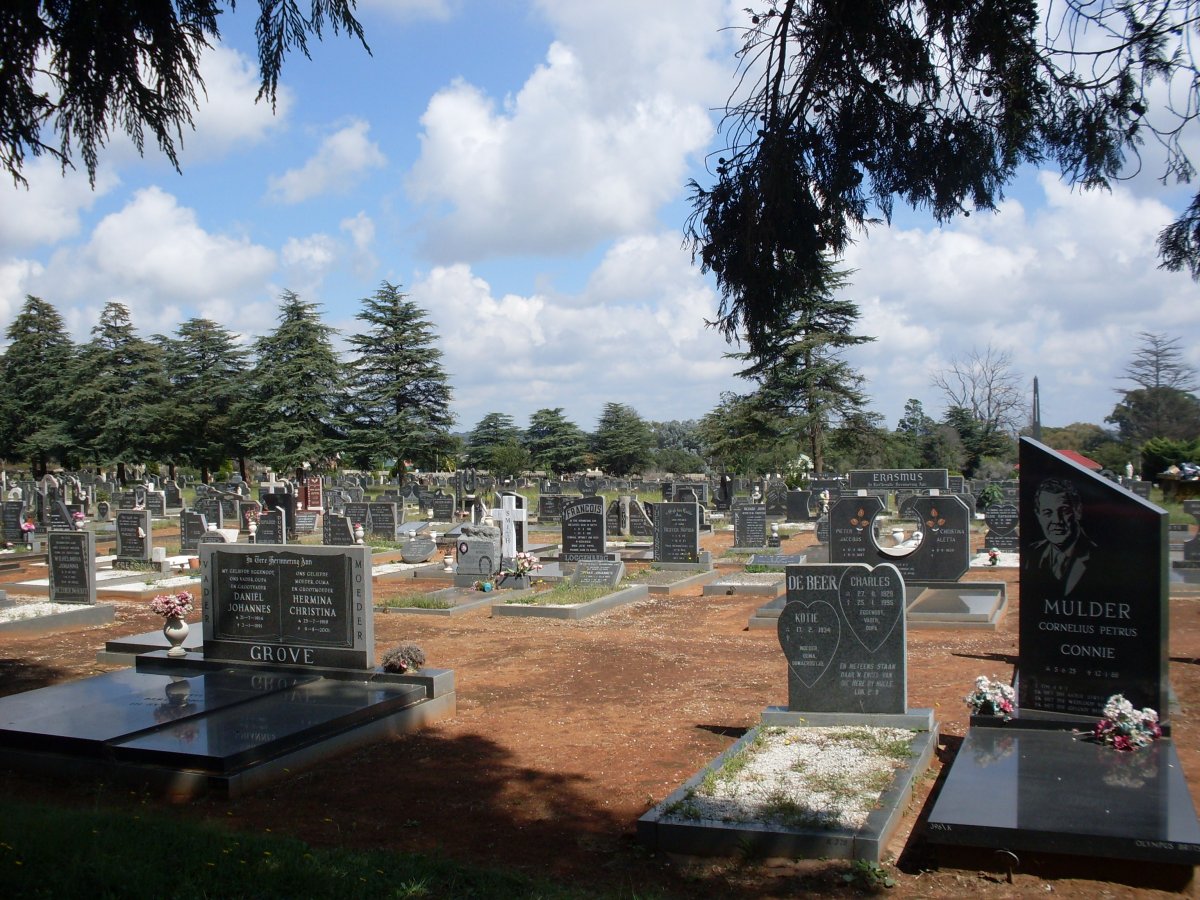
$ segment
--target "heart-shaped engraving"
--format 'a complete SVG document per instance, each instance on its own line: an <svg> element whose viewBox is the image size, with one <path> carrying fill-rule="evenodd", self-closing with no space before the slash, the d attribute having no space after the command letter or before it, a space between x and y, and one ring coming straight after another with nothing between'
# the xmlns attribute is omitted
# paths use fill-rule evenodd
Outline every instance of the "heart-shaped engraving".
<svg viewBox="0 0 1200 900"><path fill-rule="evenodd" d="M868 652L874 653L880 649L904 614L904 582L899 572L893 565L880 565L872 569L866 566L854 566L843 573L839 583L839 603L852 633Z"/></svg>
<svg viewBox="0 0 1200 900"><path fill-rule="evenodd" d="M786 604L778 619L778 636L790 670L806 688L812 688L825 674L833 660L840 642L841 624L838 613L833 605L823 600L813 602L795 601Z"/></svg>

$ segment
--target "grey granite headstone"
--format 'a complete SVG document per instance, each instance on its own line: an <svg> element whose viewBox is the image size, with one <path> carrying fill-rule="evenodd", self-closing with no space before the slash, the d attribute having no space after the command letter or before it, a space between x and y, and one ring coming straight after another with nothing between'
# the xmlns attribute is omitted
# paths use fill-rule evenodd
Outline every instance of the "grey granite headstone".
<svg viewBox="0 0 1200 900"><path fill-rule="evenodd" d="M779 617L778 636L788 663L789 711L907 714L906 628L904 582L898 570L890 564L876 566L827 564L788 567L786 571L787 601Z"/></svg>
<svg viewBox="0 0 1200 900"><path fill-rule="evenodd" d="M621 560L584 559L577 562L570 582L575 585L615 587L625 575L625 565Z"/></svg>
<svg viewBox="0 0 1200 900"><path fill-rule="evenodd" d="M282 545L287 543L286 513L281 509L263 510L258 515L255 542L259 544L277 544Z"/></svg>
<svg viewBox="0 0 1200 900"><path fill-rule="evenodd" d="M322 523L322 544L328 546L351 546L357 543L354 533L352 523L349 517L342 515L325 514Z"/></svg>
<svg viewBox="0 0 1200 900"><path fill-rule="evenodd" d="M501 570L501 559L500 536L497 528L494 538L480 535L474 536L460 536L456 541L457 559L457 574L462 575L489 577L496 575Z"/></svg>

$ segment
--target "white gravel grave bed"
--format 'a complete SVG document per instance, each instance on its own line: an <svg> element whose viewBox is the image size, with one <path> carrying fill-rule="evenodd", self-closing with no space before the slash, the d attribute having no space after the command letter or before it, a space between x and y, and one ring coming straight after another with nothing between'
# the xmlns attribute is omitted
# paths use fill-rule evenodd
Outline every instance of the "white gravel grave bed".
<svg viewBox="0 0 1200 900"><path fill-rule="evenodd" d="M38 602L19 602L12 606L0 607L0 622L10 622L68 612L80 609L81 604L70 604L42 601Z"/></svg>
<svg viewBox="0 0 1200 900"><path fill-rule="evenodd" d="M916 732L905 729L858 726L764 727L757 739L700 782L662 816L664 821L693 822L758 823L791 827L855 830L862 828L893 780L894 770L910 762L910 746Z"/></svg>

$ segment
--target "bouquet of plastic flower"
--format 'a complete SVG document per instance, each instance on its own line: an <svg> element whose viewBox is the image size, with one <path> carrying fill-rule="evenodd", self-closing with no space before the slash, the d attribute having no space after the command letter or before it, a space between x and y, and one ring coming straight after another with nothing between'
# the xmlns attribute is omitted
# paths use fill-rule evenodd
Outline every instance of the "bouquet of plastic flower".
<svg viewBox="0 0 1200 900"><path fill-rule="evenodd" d="M991 680L984 676L976 678L974 690L963 698L973 715L988 715L999 716L1006 720L1010 719L1015 709L1015 694L1011 686L996 680Z"/></svg>
<svg viewBox="0 0 1200 900"><path fill-rule="evenodd" d="M165 619L174 618L183 618L193 610L193 597L191 592L183 591L176 594L161 594L154 597L150 604L151 610Z"/></svg>
<svg viewBox="0 0 1200 900"><path fill-rule="evenodd" d="M1130 751L1147 745L1162 735L1157 712L1149 707L1138 710L1121 694L1111 696L1107 701L1103 711L1104 717L1095 725L1091 734L1094 741L1111 745L1115 749L1122 751Z"/></svg>

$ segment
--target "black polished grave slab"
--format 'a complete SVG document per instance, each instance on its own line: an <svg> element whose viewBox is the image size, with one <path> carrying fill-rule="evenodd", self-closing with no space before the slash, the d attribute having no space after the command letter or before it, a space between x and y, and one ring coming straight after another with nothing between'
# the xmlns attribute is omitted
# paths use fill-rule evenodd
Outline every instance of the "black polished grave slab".
<svg viewBox="0 0 1200 900"><path fill-rule="evenodd" d="M411 684L375 684L370 682L298 678L269 672L250 676L266 686L277 683L278 688L250 701L215 709L208 702L202 713L188 714L194 700L185 694L163 713L179 712L178 718L153 731L113 742L112 755L116 761L164 765L227 774L269 759L332 731L349 729L413 705L426 698L424 688ZM181 679L188 686L198 679Z"/></svg>
<svg viewBox="0 0 1200 900"><path fill-rule="evenodd" d="M104 754L107 745L155 729L177 717L166 712L175 706L171 687L184 682L193 716L206 714L289 688L300 682L316 680L311 676L302 679L294 675L266 677L254 672L218 671L184 677L142 673L128 669L0 698L0 747L91 755Z"/></svg>
<svg viewBox="0 0 1200 900"><path fill-rule="evenodd" d="M1109 747L1077 739L1070 731L1012 727L970 727L928 817L927 836L931 843L1190 865L1200 864L1200 827L1173 742L1167 738L1132 752L1119 752Z"/></svg>

